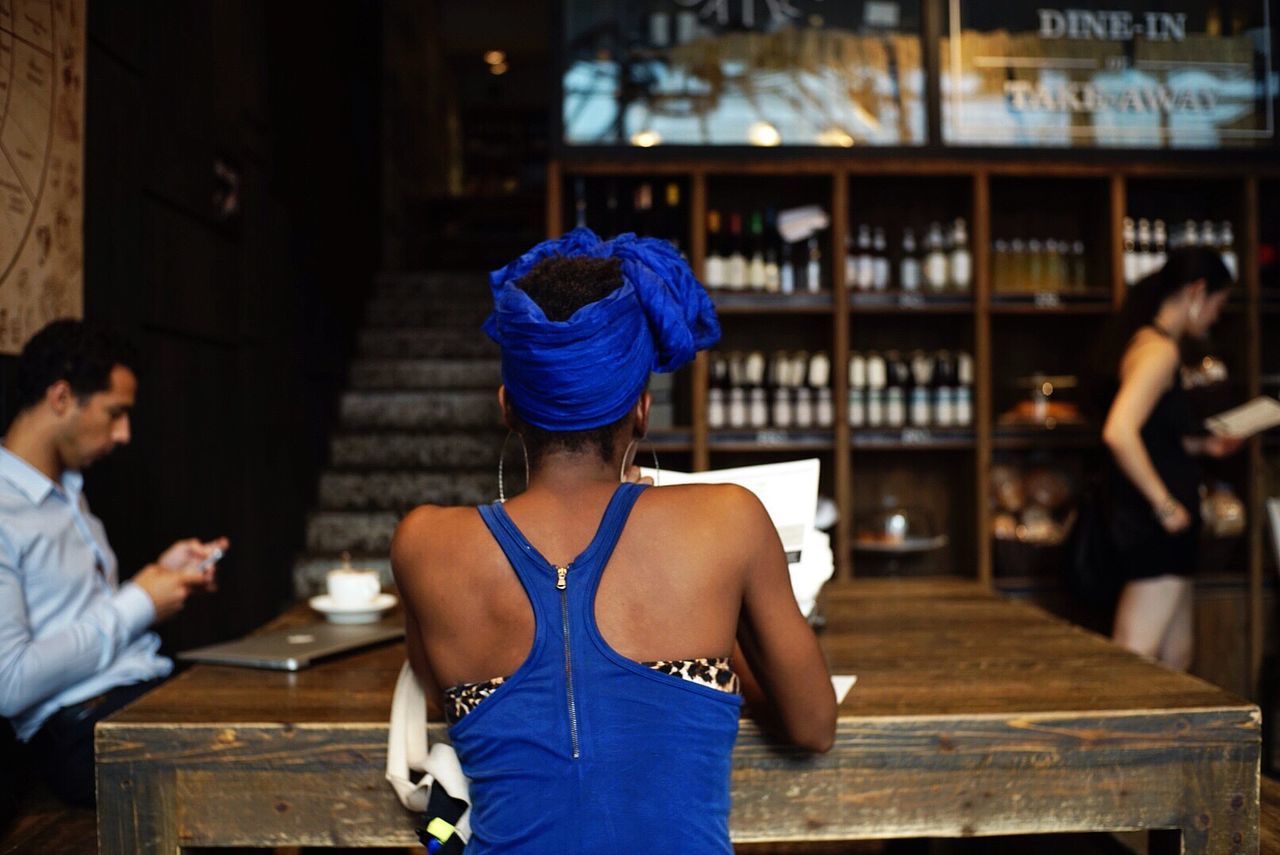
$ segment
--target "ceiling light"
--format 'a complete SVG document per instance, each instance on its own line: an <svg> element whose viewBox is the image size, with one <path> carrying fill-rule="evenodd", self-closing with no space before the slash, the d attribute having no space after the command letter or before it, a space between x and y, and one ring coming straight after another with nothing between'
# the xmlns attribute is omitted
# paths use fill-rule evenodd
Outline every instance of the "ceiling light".
<svg viewBox="0 0 1280 855"><path fill-rule="evenodd" d="M753 145L767 147L779 146L781 142L780 134L776 127L766 121L758 121L749 126L747 135L749 142Z"/></svg>
<svg viewBox="0 0 1280 855"><path fill-rule="evenodd" d="M650 129L635 132L630 138L631 144L640 147L652 147L661 143L662 139L660 135L657 131Z"/></svg>
<svg viewBox="0 0 1280 855"><path fill-rule="evenodd" d="M506 63L506 53L500 50L488 50L483 57L486 64L493 66Z"/></svg>
<svg viewBox="0 0 1280 855"><path fill-rule="evenodd" d="M833 127L822 131L816 136L816 142L820 145L838 147L850 147L854 146L855 142L854 138L846 131L837 127Z"/></svg>
<svg viewBox="0 0 1280 855"><path fill-rule="evenodd" d="M508 71L508 65L505 63L498 63L490 66L489 71L494 75L502 75Z"/></svg>

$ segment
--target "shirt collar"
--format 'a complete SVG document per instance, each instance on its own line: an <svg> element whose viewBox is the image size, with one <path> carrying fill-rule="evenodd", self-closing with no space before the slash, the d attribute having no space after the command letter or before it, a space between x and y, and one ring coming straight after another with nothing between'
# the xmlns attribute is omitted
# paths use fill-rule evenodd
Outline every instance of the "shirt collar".
<svg viewBox="0 0 1280 855"><path fill-rule="evenodd" d="M37 505L41 504L58 485L25 460L0 445L0 476L7 480ZM61 483L63 491L70 497L77 497L83 486L83 474L77 471L67 470L62 474Z"/></svg>

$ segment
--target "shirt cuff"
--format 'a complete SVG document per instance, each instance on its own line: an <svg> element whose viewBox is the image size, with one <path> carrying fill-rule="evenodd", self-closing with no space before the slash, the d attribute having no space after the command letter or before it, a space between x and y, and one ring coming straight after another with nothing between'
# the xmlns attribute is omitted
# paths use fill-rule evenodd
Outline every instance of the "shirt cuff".
<svg viewBox="0 0 1280 855"><path fill-rule="evenodd" d="M125 582L114 597L114 602L124 623L129 629L129 638L135 638L151 626L155 619L154 605L149 595L137 583Z"/></svg>

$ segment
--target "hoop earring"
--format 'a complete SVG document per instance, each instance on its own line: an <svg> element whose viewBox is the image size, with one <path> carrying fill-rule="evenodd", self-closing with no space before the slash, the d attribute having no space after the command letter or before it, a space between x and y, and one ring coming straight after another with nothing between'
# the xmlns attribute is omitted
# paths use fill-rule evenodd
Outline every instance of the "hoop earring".
<svg viewBox="0 0 1280 855"><path fill-rule="evenodd" d="M510 429L504 440L500 452L498 464L498 485L499 503L505 504L506 499L504 481L504 464L505 452L510 438L514 435L519 438L525 466L525 489L528 489L530 470L527 448L523 436Z"/></svg>
<svg viewBox="0 0 1280 855"><path fill-rule="evenodd" d="M629 443L623 457L619 481L622 482L626 480L626 471L634 461L634 454L639 443L648 439L647 435L637 439L632 439ZM661 470L654 443L649 439L650 450L653 460L655 473L654 478L654 486L658 485Z"/></svg>

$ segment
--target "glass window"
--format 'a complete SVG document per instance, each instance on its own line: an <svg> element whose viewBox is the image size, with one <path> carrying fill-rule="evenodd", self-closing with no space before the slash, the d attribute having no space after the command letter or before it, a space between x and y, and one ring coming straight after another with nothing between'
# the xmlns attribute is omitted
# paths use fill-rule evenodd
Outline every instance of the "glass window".
<svg viewBox="0 0 1280 855"><path fill-rule="evenodd" d="M1274 33L1269 20L1268 0L1197 0L1171 4L1162 0L1071 0L1070 4L1047 5L1016 0L947 0L947 33L941 48L943 139L945 143L971 145L1120 147L1125 148L1208 148L1273 144L1276 79L1273 64Z"/></svg>
<svg viewBox="0 0 1280 855"><path fill-rule="evenodd" d="M564 0L563 139L572 145L727 145L790 146L920 145L926 141L925 79L920 38L920 0L844 2L828 0Z"/></svg>

